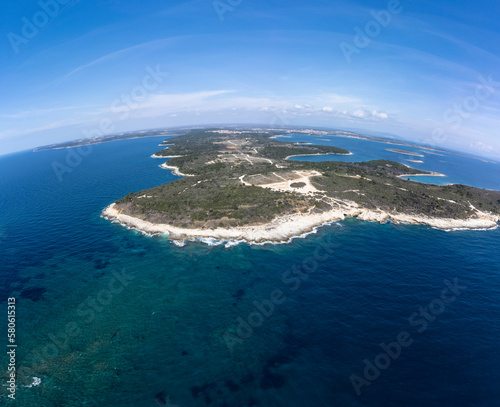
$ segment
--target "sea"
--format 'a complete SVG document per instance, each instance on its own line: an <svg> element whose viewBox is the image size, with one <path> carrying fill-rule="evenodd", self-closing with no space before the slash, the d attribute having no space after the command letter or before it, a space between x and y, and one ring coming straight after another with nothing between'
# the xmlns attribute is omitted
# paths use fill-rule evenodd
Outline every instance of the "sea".
<svg viewBox="0 0 500 407"><path fill-rule="evenodd" d="M165 137L153 137L107 143L78 148L16 153L0 157L0 305L4 313L0 327L4 350L0 359L0 406L33 407L99 406L246 407L499 407L500 399L500 230L444 232L426 226L370 223L354 219L335 222L288 244L232 245L191 242L181 247L171 243L166 236L146 236L100 217L102 209L122 196L179 179L159 166L163 161L151 157ZM500 189L500 164L444 152L427 153L425 149L337 137L294 135L283 140L320 143L347 148L355 154L332 159L359 161L384 157L448 176L445 181L433 176L420 182L458 182L490 189ZM14 341L8 342L7 310L9 301L15 306ZM13 348L17 376L12 400L8 370ZM389 152L387 148L420 152L424 158ZM407 162L414 158L424 163Z"/></svg>

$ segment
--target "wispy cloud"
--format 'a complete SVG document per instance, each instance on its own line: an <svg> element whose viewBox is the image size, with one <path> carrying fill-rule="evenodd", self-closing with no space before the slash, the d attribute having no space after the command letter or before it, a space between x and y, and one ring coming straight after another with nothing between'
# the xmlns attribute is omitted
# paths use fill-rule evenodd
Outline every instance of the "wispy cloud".
<svg viewBox="0 0 500 407"><path fill-rule="evenodd" d="M164 38L146 42L112 52L95 59L85 64L81 65L51 82L50 84L59 84L65 81L71 77L75 74L88 68L124 55L130 53L136 52L142 49L152 49L158 47L162 47L166 45L170 42L176 38Z"/></svg>
<svg viewBox="0 0 500 407"><path fill-rule="evenodd" d="M35 108L21 111L13 113L0 113L0 118L11 119L28 119L40 116L49 115L49 114L62 112L74 110L80 110L86 108L91 108L96 106L94 105L87 105L83 106L65 106L49 108Z"/></svg>
<svg viewBox="0 0 500 407"><path fill-rule="evenodd" d="M5 130L0 133L0 139L4 139L20 137L34 134L50 130L54 130L70 126L77 125L81 123L81 119L67 119L63 120L60 120L49 123L48 124L35 127L27 128L22 130L10 129Z"/></svg>
<svg viewBox="0 0 500 407"><path fill-rule="evenodd" d="M183 112L219 112L240 110L260 112L269 112L280 111L287 115L299 117L315 115L319 117L336 117L349 119L355 121L373 121L386 120L391 117L385 111L375 108L367 108L358 98L333 94L322 94L317 96L303 97L294 100L290 100L278 97L253 97L238 95L237 91L223 90L199 92L184 94L162 94L150 95L147 99L140 103L131 111L135 113L135 117L150 117ZM352 107L349 111L345 109L347 105Z"/></svg>
<svg viewBox="0 0 500 407"><path fill-rule="evenodd" d="M234 113L245 112L272 114L278 111L290 118L308 117L313 116L326 118L328 117L346 119L353 122L370 122L390 119L390 115L379 109L369 109L362 105L358 99L352 97L333 94L325 94L303 98L297 101L292 101L277 97L251 97L239 95L236 90L213 90L178 94L152 94L131 105L108 106L92 110L85 109L79 110L76 106L46 109L37 109L1 116L8 116L15 119L27 118L49 112L54 113L65 110L75 110L70 118L54 121L46 124L17 131L11 130L3 134L8 137L21 136L71 126L95 126L104 118L108 119L115 123L121 122L123 113L127 113L125 120L158 117L176 117L180 114L195 114L212 112L216 114L230 111ZM352 104L354 108L347 110L332 106L342 105L342 102ZM311 100L315 100L318 104L310 104Z"/></svg>

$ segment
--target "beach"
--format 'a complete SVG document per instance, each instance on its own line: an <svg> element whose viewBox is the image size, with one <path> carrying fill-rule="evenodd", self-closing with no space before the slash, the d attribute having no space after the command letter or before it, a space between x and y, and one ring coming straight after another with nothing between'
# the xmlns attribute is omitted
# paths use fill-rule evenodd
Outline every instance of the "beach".
<svg viewBox="0 0 500 407"><path fill-rule="evenodd" d="M411 177L424 176L429 176L444 177L448 177L444 174L443 174L435 172L430 172L426 174L406 174L398 175L399 178Z"/></svg>
<svg viewBox="0 0 500 407"><path fill-rule="evenodd" d="M151 155L151 158L164 159L171 158L182 157L178 155L166 156L158 155L155 154Z"/></svg>
<svg viewBox="0 0 500 407"><path fill-rule="evenodd" d="M293 157L297 157L316 156L337 155L338 156L349 156L354 154L351 152L350 152L345 154L339 153L324 153L306 154L302 154L292 155L285 157L285 160L288 160Z"/></svg>
<svg viewBox="0 0 500 407"><path fill-rule="evenodd" d="M185 176L189 177L194 175L189 174L185 174L180 172L178 167L174 166L170 166L166 163L159 165L159 167L168 170L172 170L172 172L174 175L181 176ZM161 157L164 158L166 157Z"/></svg>

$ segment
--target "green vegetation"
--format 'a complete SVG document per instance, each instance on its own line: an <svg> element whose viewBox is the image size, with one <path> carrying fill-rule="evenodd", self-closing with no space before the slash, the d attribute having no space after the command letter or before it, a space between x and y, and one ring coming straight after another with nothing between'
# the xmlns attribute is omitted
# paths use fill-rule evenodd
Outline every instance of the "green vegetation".
<svg viewBox="0 0 500 407"><path fill-rule="evenodd" d="M202 177L186 178L155 188L135 194L130 194L118 201L119 205L125 207L130 214L155 223L165 223L186 226L214 227L219 226L237 226L247 224L258 224L270 221L278 214L296 212L308 208L313 204L310 200L292 193L281 193L253 186L245 186L237 182L224 179L206 179Z"/></svg>
<svg viewBox="0 0 500 407"><path fill-rule="evenodd" d="M402 175L427 173L390 160L378 160L362 163L289 161L284 158L291 155L320 154L349 154L346 150L333 147L308 145L278 141L272 138L278 133L269 131L256 132L244 131L225 132L218 129L192 130L182 136L167 139L168 147L155 154L166 156L179 156L168 161L168 165L178 167L182 173L193 175L158 187L128 195L117 202L117 207L129 214L154 223L166 223L182 227L211 227L253 225L268 222L280 214L327 210L331 208L329 198L353 201L362 207L402 213L461 219L474 215L474 207L485 212L500 213L500 193L461 185L438 186L418 183L398 178ZM314 195L302 195L294 191L282 192L256 186L245 185L240 179L263 180L258 185L291 179L290 188L301 188L307 185L303 182L293 182L293 173L314 170L323 175L310 178L312 183L321 192Z"/></svg>
<svg viewBox="0 0 500 407"><path fill-rule="evenodd" d="M397 175L423 173L398 163L384 160L379 160L363 163L335 163L323 162L313 166L316 170L323 170L324 177L314 179L314 184L320 189L327 191L327 195L335 198L351 200L368 209L374 209L378 208L382 210L416 215L421 214L436 217L463 219L467 218L474 214L473 206L482 211L500 213L500 192L487 190L461 185L453 185L441 186L408 181L397 177ZM351 178L356 175L361 178Z"/></svg>

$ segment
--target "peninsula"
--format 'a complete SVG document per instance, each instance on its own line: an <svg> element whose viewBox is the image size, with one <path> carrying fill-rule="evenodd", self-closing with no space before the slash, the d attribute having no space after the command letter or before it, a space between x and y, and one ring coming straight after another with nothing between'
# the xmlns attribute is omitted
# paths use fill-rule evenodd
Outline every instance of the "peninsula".
<svg viewBox="0 0 500 407"><path fill-rule="evenodd" d="M305 235L321 225L351 217L369 221L424 224L446 230L461 228L480 229L496 227L500 219L500 192L459 185L438 186L410 181L403 178L416 175L442 175L414 169L406 165L386 160L352 163L334 161L310 162L287 160L292 156L303 155L352 154L348 151L337 147L279 141L274 138L281 133L274 130L253 130L241 131L212 128L192 130L183 135L164 140L167 147L152 156L168 160L160 166L184 177L169 183L143 191L132 192L107 207L103 212L104 217L148 234L167 234L170 240L209 239L228 241L271 242L287 242L293 237Z"/></svg>

